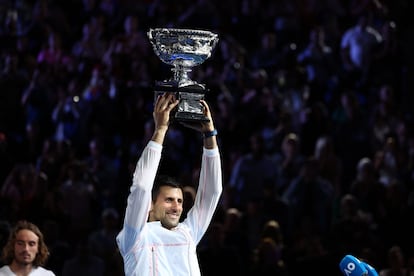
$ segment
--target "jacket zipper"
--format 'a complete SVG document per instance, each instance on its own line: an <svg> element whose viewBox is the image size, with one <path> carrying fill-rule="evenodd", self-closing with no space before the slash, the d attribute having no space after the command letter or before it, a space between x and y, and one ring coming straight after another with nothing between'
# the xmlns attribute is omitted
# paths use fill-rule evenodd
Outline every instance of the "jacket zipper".
<svg viewBox="0 0 414 276"><path fill-rule="evenodd" d="M154 247L151 247L152 257L152 265L153 271L152 275L155 276L156 276L156 272L155 259L156 259L155 256L155 251Z"/></svg>
<svg viewBox="0 0 414 276"><path fill-rule="evenodd" d="M189 276L193 275L193 265L191 261L191 236L185 231L183 231L183 233L186 238L189 245L188 246L188 250L187 248L188 252L187 254L188 258L188 262L189 266L190 274Z"/></svg>

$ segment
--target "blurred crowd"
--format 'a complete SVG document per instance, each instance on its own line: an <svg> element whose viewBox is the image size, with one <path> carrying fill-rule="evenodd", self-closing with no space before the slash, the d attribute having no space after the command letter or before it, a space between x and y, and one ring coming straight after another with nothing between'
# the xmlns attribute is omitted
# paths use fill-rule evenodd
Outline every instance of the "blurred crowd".
<svg viewBox="0 0 414 276"><path fill-rule="evenodd" d="M413 49L412 3L408 0L295 0L164 1L160 0L1 0L0 5L0 202L1 248L13 223L22 218L35 222L43 232L51 252L48 266L58 275L123 275L122 264L114 239L120 228L135 164L153 129L152 114L155 81L172 78L171 66L163 63L154 52L146 34L149 28L185 28L209 30L218 33L219 41L210 58L192 70L190 77L209 88L205 98L210 103L218 132L224 172L224 194L215 218L198 249L203 275L299 275L307 273L339 275L338 263L345 254L354 254L366 260L385 276L395 270L414 271L414 248L412 220L414 214ZM173 123L166 139L160 171L178 177L186 187L186 202L190 205L197 182L201 140L198 133Z"/></svg>

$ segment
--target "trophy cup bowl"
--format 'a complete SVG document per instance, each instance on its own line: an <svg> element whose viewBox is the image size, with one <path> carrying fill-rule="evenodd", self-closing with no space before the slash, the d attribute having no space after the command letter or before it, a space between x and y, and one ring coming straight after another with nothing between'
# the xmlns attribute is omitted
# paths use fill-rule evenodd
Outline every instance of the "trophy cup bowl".
<svg viewBox="0 0 414 276"><path fill-rule="evenodd" d="M188 29L164 28L155 28L149 30L147 34L155 53L164 63L172 66L173 77L169 80L159 81L156 82L155 92L156 96L161 93L170 92L175 92L179 102L174 118L179 121L204 121L209 120L204 116L203 107L199 101L204 98L206 90L204 84L200 84L190 79L188 75L192 68L201 64L209 58L218 41L218 35L209 31Z"/></svg>

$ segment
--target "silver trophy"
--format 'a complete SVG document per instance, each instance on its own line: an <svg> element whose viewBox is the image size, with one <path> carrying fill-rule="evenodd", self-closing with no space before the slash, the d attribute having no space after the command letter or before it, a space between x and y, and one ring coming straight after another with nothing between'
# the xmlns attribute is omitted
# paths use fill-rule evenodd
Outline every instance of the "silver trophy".
<svg viewBox="0 0 414 276"><path fill-rule="evenodd" d="M218 35L209 31L188 29L164 28L149 29L147 34L157 56L165 63L172 66L173 77L171 79L162 81L156 81L155 88L155 96L167 92L175 92L179 103L174 113L173 119L180 121L208 121L208 119L204 114L203 106L200 102L204 97L207 90L204 84L200 84L190 79L188 75L191 71L193 67L201 64L210 57L212 52L218 41Z"/></svg>

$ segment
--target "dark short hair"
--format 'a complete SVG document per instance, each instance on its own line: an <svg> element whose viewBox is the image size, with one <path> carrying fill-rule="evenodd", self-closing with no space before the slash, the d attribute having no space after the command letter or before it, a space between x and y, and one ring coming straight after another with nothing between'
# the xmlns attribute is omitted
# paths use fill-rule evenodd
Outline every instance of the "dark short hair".
<svg viewBox="0 0 414 276"><path fill-rule="evenodd" d="M171 176L163 175L158 175L155 179L152 191L152 201L155 202L159 194L160 190L160 188L164 186L168 186L174 188L178 188L182 190L183 192L183 188L182 186L178 181L177 179Z"/></svg>
<svg viewBox="0 0 414 276"><path fill-rule="evenodd" d="M14 247L16 240L17 233L22 230L29 230L33 232L38 238L38 252L33 262L34 267L45 265L46 262L49 256L49 251L45 243L43 234L36 225L30 222L23 220L17 222L13 229L11 230L9 238L6 245L3 249L2 256L3 261L4 260L5 264L11 264L15 256Z"/></svg>

